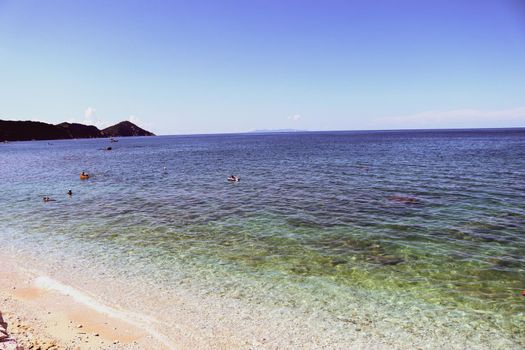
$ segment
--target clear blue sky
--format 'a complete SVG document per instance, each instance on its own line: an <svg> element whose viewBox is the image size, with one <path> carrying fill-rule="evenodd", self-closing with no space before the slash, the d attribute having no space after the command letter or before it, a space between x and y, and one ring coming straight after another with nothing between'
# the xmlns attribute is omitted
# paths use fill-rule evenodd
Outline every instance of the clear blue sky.
<svg viewBox="0 0 525 350"><path fill-rule="evenodd" d="M255 129L291 128L313 130L457 127L492 127L525 126L525 0L406 0L334 1L330 0L148 1L50 1L0 0L0 118L40 120L55 123L63 121L91 122L100 127L127 118L159 134L177 134L248 131Z"/></svg>

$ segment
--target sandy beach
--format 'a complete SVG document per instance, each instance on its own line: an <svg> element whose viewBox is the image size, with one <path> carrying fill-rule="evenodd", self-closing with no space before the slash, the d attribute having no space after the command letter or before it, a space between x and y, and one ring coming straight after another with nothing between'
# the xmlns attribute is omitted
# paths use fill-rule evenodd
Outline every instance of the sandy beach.
<svg viewBox="0 0 525 350"><path fill-rule="evenodd" d="M0 280L1 313L6 323L9 336L23 349L238 349L345 349L350 343L354 349L407 349L407 343L417 344L421 348L431 348L441 341L434 337L417 340L414 336L394 326L390 331L404 335L398 339L377 333L377 325L372 315L334 321L330 315L320 312L305 314L294 308L266 308L261 305L249 305L238 299L216 295L185 294L183 290L171 290L169 299L159 301L162 295L157 289L151 288L151 295L143 297L133 308L129 301L124 302L126 294L132 294L133 286L108 277L101 270L99 278L93 278L87 270L75 272L67 262L61 265L58 261L49 260L45 261L41 257L3 253ZM151 316L145 313L143 307L151 308L156 304L165 311ZM111 298L103 297L103 290L111 291ZM6 350L17 349L4 344ZM120 307L118 299L127 307Z"/></svg>
<svg viewBox="0 0 525 350"><path fill-rule="evenodd" d="M112 317L80 302L70 295L47 289L38 285L36 275L21 267L12 257L2 256L2 268L0 274L0 281L1 313L10 338L15 340L22 349L128 349L163 348L162 344L157 344L150 334L130 323L116 317ZM11 349L14 342L4 343L0 342L0 349Z"/></svg>
<svg viewBox="0 0 525 350"><path fill-rule="evenodd" d="M341 348L352 332L345 334L336 328L331 332L334 337L327 337L317 331L318 320L299 321L294 311L284 308L270 312L261 308L251 308L238 301L212 296L205 298L185 295L180 291L172 291L173 297L165 306L166 314L152 317L137 310L123 309L115 303L110 306L98 295L91 294L91 290L111 290L115 301L129 292L123 282L105 277L93 280L86 271L78 271L77 276L66 263L61 267L56 260L43 261L34 256L21 256L3 252L0 279L1 310L10 339L14 339L22 349L237 349L266 348L270 349L299 347L307 349L314 348ZM382 348L382 341L372 341L366 336L354 338L357 348ZM158 290L152 290L151 295L140 301L142 305L159 304ZM72 277L67 282L76 281L83 288L77 288L49 276L56 273L61 278ZM14 343L4 343L5 350L10 350ZM354 323L348 324L345 320L340 325L356 327Z"/></svg>
<svg viewBox="0 0 525 350"><path fill-rule="evenodd" d="M91 290L112 290L113 300L123 299L129 288L120 281L105 277L94 279L90 277L88 271L78 271L76 275L66 263L61 266L56 260L42 261L41 257L3 253L0 274L0 310L7 326L8 340L15 340L21 349L208 349L296 348L312 349L317 348L341 348L352 338L356 348L383 348L387 343L360 335L352 328L366 327L366 323L344 320L327 335L326 331L319 332L320 313L305 322L299 319L296 311L286 308L274 310L248 306L240 301L214 296L205 297L186 294L181 291L169 291L174 297L165 302L165 315L150 316L135 310L121 308L115 303L110 306L100 295L91 294ZM159 304L159 290L151 290L151 296L145 296L140 305ZM81 284L83 288L77 288L47 276L57 274L59 279ZM5 350L15 349L13 341L1 343Z"/></svg>

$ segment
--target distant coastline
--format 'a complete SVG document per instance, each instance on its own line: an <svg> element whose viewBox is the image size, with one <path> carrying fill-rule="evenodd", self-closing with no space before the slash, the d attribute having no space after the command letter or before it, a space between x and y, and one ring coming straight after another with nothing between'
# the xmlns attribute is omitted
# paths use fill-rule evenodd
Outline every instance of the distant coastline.
<svg viewBox="0 0 525 350"><path fill-rule="evenodd" d="M248 133L284 133L303 132L308 132L308 130L290 129L258 129L256 130L255 130L247 132Z"/></svg>
<svg viewBox="0 0 525 350"><path fill-rule="evenodd" d="M505 133L509 132L516 133L525 133L525 127L503 127L501 128L452 128L430 129L373 129L339 130L307 130L285 129L267 129L247 131L231 132L190 133L172 134L165 134L157 135L162 137L177 136L183 137L202 136L236 135L248 135L281 134L306 134L304 133L313 134L375 134L379 133L390 134L413 133L448 133L452 134L457 133L473 133L477 132L498 133Z"/></svg>
<svg viewBox="0 0 525 350"><path fill-rule="evenodd" d="M0 142L11 141L51 140L66 139L93 138L118 137L135 136L156 136L152 133L143 129L128 121L123 121L104 129L100 130L95 126L76 123L68 123L66 122L55 125L41 122L29 121L14 121L0 120Z"/></svg>
<svg viewBox="0 0 525 350"><path fill-rule="evenodd" d="M525 132L525 126L523 127L510 127L488 128L434 128L422 129L418 128L410 129L355 129L343 130L345 129L337 130L313 130L291 129L259 129L251 131L238 132L242 134L261 133L377 133L416 132L475 132L484 131L491 132L512 131Z"/></svg>

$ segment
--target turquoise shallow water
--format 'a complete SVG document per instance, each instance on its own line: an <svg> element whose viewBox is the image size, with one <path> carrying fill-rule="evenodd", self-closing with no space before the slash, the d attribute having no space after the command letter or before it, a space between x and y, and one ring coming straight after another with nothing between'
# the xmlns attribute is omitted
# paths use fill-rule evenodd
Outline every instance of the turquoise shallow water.
<svg viewBox="0 0 525 350"><path fill-rule="evenodd" d="M343 318L355 312L349 298L349 290L372 304L385 299L390 306L410 301L431 312L436 308L466 315L474 330L480 322L480 332L494 330L524 346L525 297L520 296L525 284L525 130L480 130L474 131L355 132L248 135L212 135L121 139L110 151L102 151L109 140L83 140L0 144L0 236L5 245L55 253L64 257L82 255L96 266L110 266L130 278L148 275L167 288L185 279L196 279L207 292L240 297L251 301L323 310ZM227 183L226 178L230 173L242 176L239 183ZM83 169L93 175L88 181L80 181L78 175ZM47 195L57 200L44 204L41 198ZM75 193L71 199L64 195L69 188Z"/></svg>

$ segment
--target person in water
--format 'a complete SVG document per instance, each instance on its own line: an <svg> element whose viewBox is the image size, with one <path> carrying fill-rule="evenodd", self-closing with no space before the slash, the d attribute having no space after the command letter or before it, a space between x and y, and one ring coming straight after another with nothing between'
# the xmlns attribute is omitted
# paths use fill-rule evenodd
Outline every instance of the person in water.
<svg viewBox="0 0 525 350"><path fill-rule="evenodd" d="M71 189L69 189L67 193L68 196L72 196L72 194L73 194Z"/></svg>
<svg viewBox="0 0 525 350"><path fill-rule="evenodd" d="M53 200L49 197L47 196L46 196L44 197L43 198L44 203L45 202L49 202Z"/></svg>
<svg viewBox="0 0 525 350"><path fill-rule="evenodd" d="M230 175L228 178L228 181L239 181L240 179L240 178L234 175Z"/></svg>

